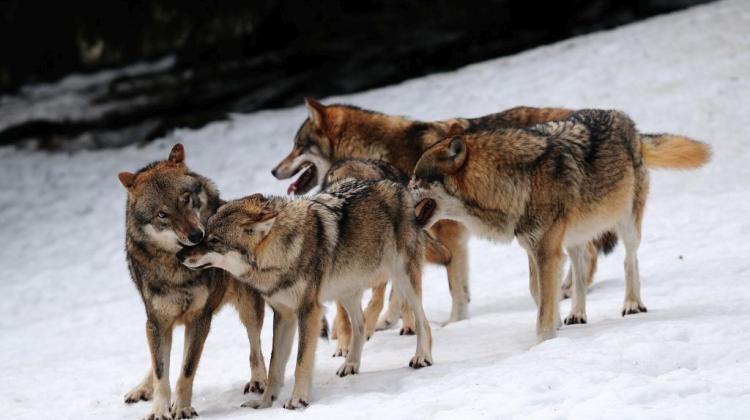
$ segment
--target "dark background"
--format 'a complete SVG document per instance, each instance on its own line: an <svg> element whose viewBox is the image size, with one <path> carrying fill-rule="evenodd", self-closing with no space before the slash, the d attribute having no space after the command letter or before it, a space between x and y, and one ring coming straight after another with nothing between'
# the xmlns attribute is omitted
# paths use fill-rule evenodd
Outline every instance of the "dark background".
<svg viewBox="0 0 750 420"><path fill-rule="evenodd" d="M249 112L261 109L298 105L305 96L322 97L359 91L512 53L584 33L610 28L657 14L677 10L710 0L549 0L529 1L507 0L308 0L209 1L187 0L118 1L71 1L0 0L0 123L3 118L3 107L30 107L42 100L24 85L55 81L72 73L89 73L172 56L166 65L133 75L124 74L84 86L64 86L53 94L86 98L78 111L57 117L48 115L17 118L0 125L0 144L33 142L38 148L62 149L113 147L149 141L176 127L197 127L233 112Z"/></svg>

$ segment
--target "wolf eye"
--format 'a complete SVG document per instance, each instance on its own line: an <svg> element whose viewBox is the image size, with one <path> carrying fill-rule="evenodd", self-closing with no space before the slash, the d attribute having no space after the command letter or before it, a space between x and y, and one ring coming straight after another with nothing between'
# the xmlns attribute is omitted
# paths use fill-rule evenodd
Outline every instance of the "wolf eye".
<svg viewBox="0 0 750 420"><path fill-rule="evenodd" d="M161 219L163 219L167 217L167 214L165 212L161 211L160 210L157 214L157 217Z"/></svg>

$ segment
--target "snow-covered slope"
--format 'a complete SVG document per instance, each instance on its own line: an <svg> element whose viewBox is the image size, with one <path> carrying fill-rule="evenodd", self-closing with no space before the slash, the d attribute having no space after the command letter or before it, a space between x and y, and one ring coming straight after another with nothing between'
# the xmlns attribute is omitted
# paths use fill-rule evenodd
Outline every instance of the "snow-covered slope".
<svg viewBox="0 0 750 420"><path fill-rule="evenodd" d="M341 379L333 375L341 360L331 358L336 342L319 343L312 405L301 414L275 407L261 413L238 407L246 398L240 391L249 374L246 337L233 311L227 308L215 319L195 384L194 405L203 418L436 418L599 418L750 419L750 247L747 243L750 224L750 1L730 0L564 42L458 70L335 100L422 119L480 115L520 104L623 109L631 115L644 132L679 132L711 143L715 152L712 164L696 172L654 172L640 255L643 296L649 313L620 318L623 291L622 248L602 261L589 297L589 324L562 328L558 338L534 347L535 308L527 290L527 263L518 245L501 246L479 241L471 242L472 319L442 327L438 324L449 315L449 295L444 273L430 267L425 278L425 306L433 327L435 366L416 372L406 367L415 342L392 331L376 334L365 348L361 375ZM148 364L142 305L127 273L123 250L125 193L115 177L119 170L134 170L152 160L162 158L176 139L185 142L189 166L215 180L227 198L255 192L282 193L286 185L270 177L270 168L290 150L293 135L306 113L301 108L244 115L194 131L182 131L142 149L56 154L0 148L0 268L0 416L10 419L137 419L149 412L149 404L124 405L121 396L140 379ZM173 382L182 345L179 330L173 348ZM292 381L290 364L281 400L289 395ZM270 325L263 333L265 354L270 355Z"/></svg>

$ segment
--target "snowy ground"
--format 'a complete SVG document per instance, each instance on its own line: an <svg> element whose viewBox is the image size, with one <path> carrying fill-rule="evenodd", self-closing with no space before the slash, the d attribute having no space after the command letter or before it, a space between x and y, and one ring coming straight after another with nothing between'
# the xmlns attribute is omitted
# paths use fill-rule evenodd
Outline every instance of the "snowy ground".
<svg viewBox="0 0 750 420"><path fill-rule="evenodd" d="M589 324L562 328L558 338L534 347L535 308L527 290L527 265L520 247L471 242L472 319L441 328L438 323L449 316L449 295L444 273L431 267L425 278L425 306L433 327L435 366L415 372L406 366L414 348L414 337L398 337L396 330L377 334L366 344L361 375L341 379L333 375L341 360L331 358L336 342L319 342L312 404L303 414L275 407L261 413L238 407L246 398L240 390L248 376L246 336L233 310L227 308L215 318L195 384L194 405L203 418L424 418L477 418L750 419L750 264L747 240L750 224L750 1L734 0L709 5L469 67L335 100L422 119L480 115L520 104L623 109L630 114L645 132L679 132L711 143L715 153L711 165L696 172L654 172L640 255L643 296L649 313L623 318L619 315L624 293L621 246L614 255L602 259L588 302ZM270 168L290 150L293 134L306 113L300 108L241 116L194 131L184 131L144 148L59 155L0 148L0 237L11 242L0 248L0 406L5 419L139 419L149 411L149 404L124 405L121 396L140 379L148 365L142 305L127 273L123 250L125 193L115 177L119 170L135 170L151 160L164 157L177 137L185 143L190 167L215 179L226 198L255 192L282 193L287 185L270 177ZM179 330L173 348L173 382L182 347ZM270 327L267 323L263 336L266 355L270 355ZM289 395L292 381L290 364L281 400ZM560 307L564 317L570 307L567 301Z"/></svg>

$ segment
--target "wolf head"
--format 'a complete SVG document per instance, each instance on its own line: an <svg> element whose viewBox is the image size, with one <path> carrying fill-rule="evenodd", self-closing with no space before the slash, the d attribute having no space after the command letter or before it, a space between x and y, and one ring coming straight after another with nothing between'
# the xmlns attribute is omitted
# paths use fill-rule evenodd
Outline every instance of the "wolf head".
<svg viewBox="0 0 750 420"><path fill-rule="evenodd" d="M166 251L176 252L184 246L194 246L203 240L205 230L204 225L210 215L216 208L219 202L218 193L213 185L206 179L189 171L185 163L184 147L178 143L172 149L166 160L153 163L135 173L122 172L117 176L128 192L127 219L128 234L136 241L150 243Z"/></svg>
<svg viewBox="0 0 750 420"><path fill-rule="evenodd" d="M444 219L460 220L461 216L465 213L464 205L459 196L458 186L455 181L455 177L462 169L466 163L468 153L466 144L461 136L451 136L438 142L431 147L422 155L417 163L409 186L416 203L415 210L418 223L426 228L431 226L439 220Z"/></svg>
<svg viewBox="0 0 750 420"><path fill-rule="evenodd" d="M251 196L229 202L219 208L215 214L208 221L207 230L208 234L206 240L197 246L183 249L177 255L178 259L187 267L193 269L202 269L212 267L220 268L230 273L236 277L241 277L256 266L256 257L260 247L272 228L278 214L271 202L258 193Z"/></svg>
<svg viewBox="0 0 750 420"><path fill-rule="evenodd" d="M289 187L286 193L300 195L305 194L321 182L324 175L330 167L333 159L333 154L331 137L332 123L328 108L315 100L307 98L305 102L309 115L295 135L294 146L290 154L286 157L271 171L273 176L281 180L290 178L302 171L301 175Z"/></svg>

